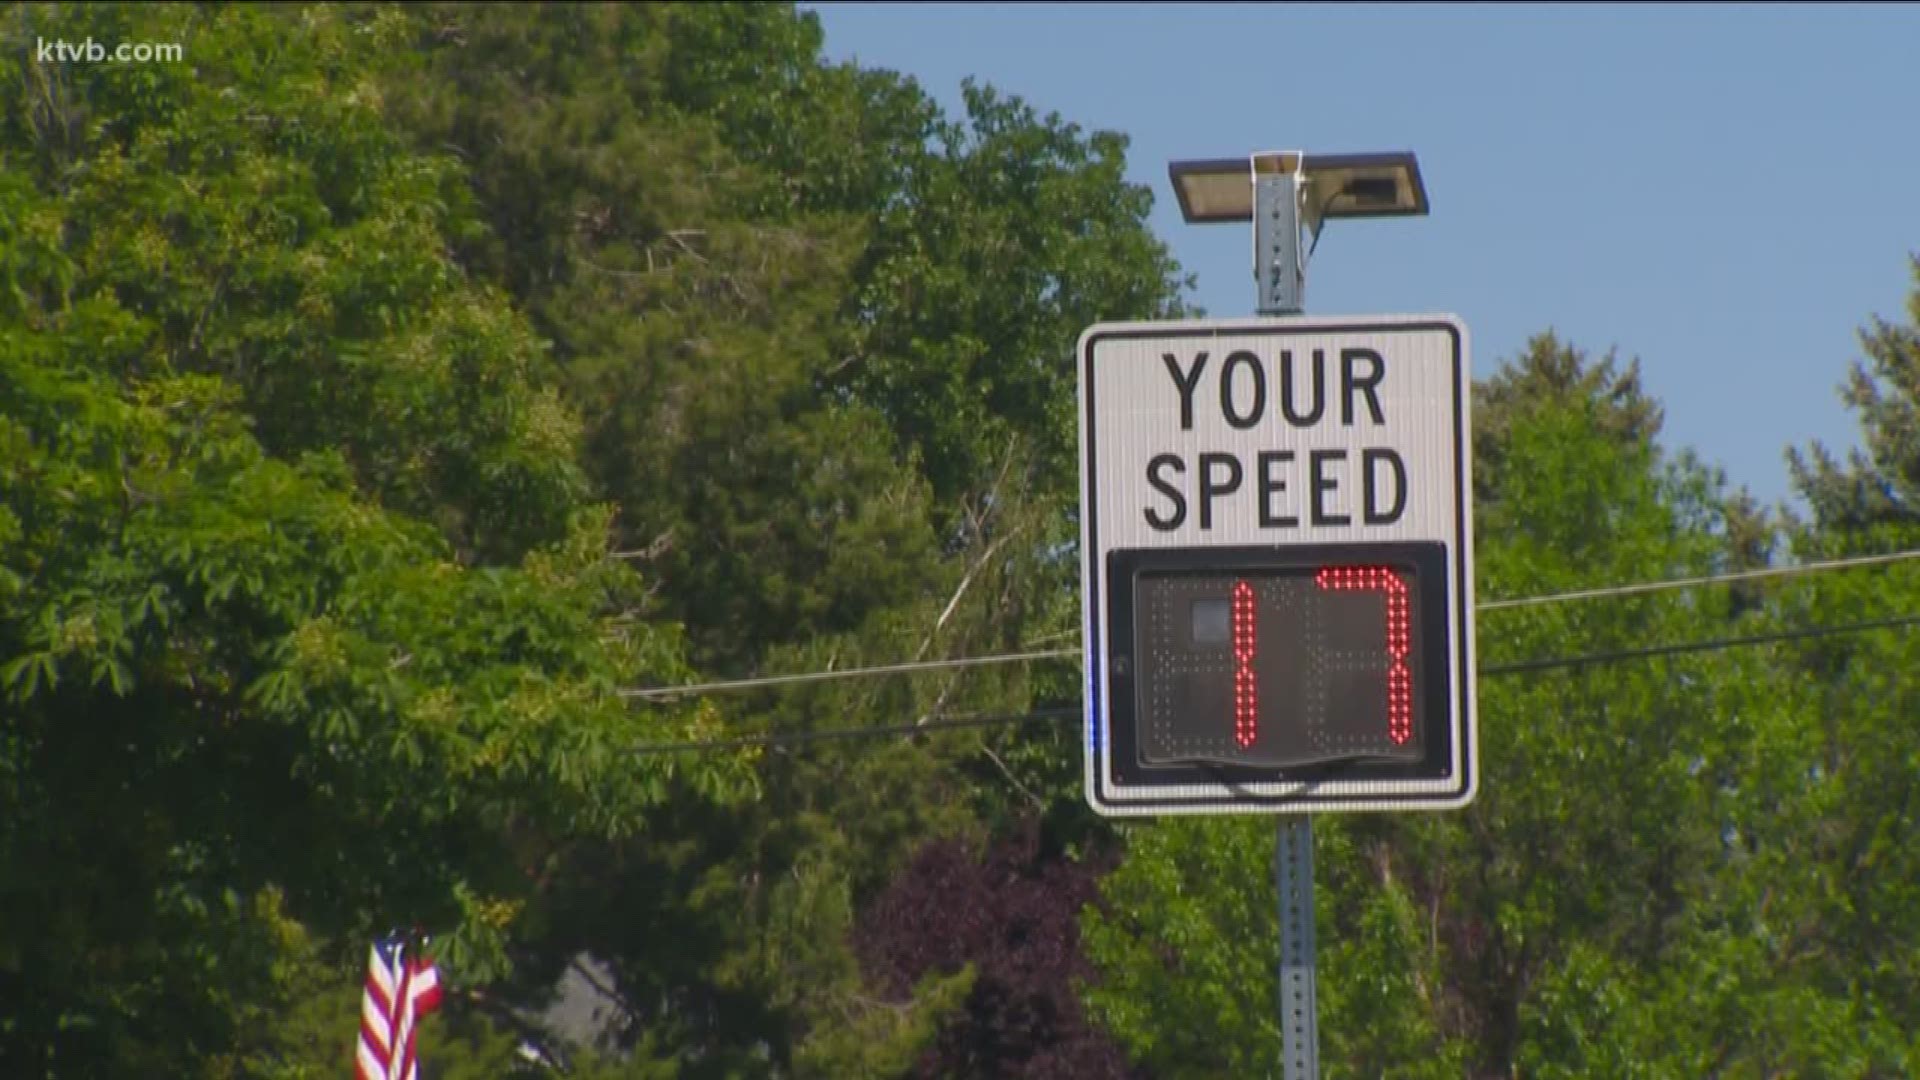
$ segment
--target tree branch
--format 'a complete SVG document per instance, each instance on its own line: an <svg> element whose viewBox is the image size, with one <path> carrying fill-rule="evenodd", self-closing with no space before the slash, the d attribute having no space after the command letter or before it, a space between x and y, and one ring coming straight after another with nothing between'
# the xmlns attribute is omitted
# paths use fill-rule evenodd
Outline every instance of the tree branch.
<svg viewBox="0 0 1920 1080"><path fill-rule="evenodd" d="M913 657L915 661L923 659L934 639L952 616L964 594L978 573L1006 541L1017 534L1016 530L989 545L972 567L964 574L956 589Z"/></svg>
<svg viewBox="0 0 1920 1080"><path fill-rule="evenodd" d="M983 743L980 748L999 769L1012 785L1030 801L1038 810L1043 811L1047 808L1044 800L1019 780L1001 758L988 746Z"/></svg>
<svg viewBox="0 0 1920 1080"><path fill-rule="evenodd" d="M674 533L671 528L649 542L644 548L625 551L608 552L608 557L612 559L650 561L658 558L670 550L674 541Z"/></svg>

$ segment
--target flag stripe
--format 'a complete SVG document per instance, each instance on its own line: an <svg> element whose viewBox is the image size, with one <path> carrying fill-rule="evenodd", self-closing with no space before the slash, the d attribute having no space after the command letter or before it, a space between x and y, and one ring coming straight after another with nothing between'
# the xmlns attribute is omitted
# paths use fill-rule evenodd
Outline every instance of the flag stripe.
<svg viewBox="0 0 1920 1080"><path fill-rule="evenodd" d="M376 944L370 953L368 988L370 992L377 991L383 1008L391 1001L393 993L393 973L388 958L384 955L380 946Z"/></svg>
<svg viewBox="0 0 1920 1080"><path fill-rule="evenodd" d="M355 1058L356 1080L417 1080L416 1034L419 1019L439 1006L443 994L436 968L429 959L407 955L401 941L391 939L376 941L371 952L362 1005L361 1023Z"/></svg>
<svg viewBox="0 0 1920 1080"><path fill-rule="evenodd" d="M356 1058L356 1080L384 1080L385 1071L378 1053L363 1039L359 1043Z"/></svg>
<svg viewBox="0 0 1920 1080"><path fill-rule="evenodd" d="M369 997L363 1000L362 1017L362 1032L367 1041L383 1052L391 1047L391 1030L387 1016L373 1004Z"/></svg>

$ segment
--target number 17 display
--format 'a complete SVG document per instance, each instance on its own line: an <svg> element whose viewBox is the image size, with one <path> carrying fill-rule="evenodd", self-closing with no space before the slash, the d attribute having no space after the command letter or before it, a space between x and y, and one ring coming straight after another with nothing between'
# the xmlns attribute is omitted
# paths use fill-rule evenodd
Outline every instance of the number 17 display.
<svg viewBox="0 0 1920 1080"><path fill-rule="evenodd" d="M1123 777L1165 782L1187 775L1217 779L1412 779L1446 770L1450 748L1446 726L1428 721L1447 715L1448 672L1424 670L1432 639L1447 637L1445 551L1440 544L1404 543L1193 551L1113 551L1109 568L1117 602L1111 629L1116 652L1127 658L1113 669L1115 765Z"/></svg>

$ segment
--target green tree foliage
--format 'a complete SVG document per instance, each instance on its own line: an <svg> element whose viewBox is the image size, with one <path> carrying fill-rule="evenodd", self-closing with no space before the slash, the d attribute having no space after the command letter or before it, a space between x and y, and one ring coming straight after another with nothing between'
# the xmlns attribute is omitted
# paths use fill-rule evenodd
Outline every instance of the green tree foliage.
<svg viewBox="0 0 1920 1080"><path fill-rule="evenodd" d="M18 269L47 276L17 283L8 301L13 319L49 302L107 294L142 317L141 337L116 340L112 369L133 378L160 370L215 375L237 387L262 445L277 456L324 448L340 452L360 484L393 508L433 521L465 554L507 556L558 536L584 490L572 451L578 426L542 381L543 360L535 339L499 298L471 284L445 256L449 240L472 229L451 158L408 154L384 128L372 63L397 46L389 19L349 25L331 9L316 8L298 25L267 10L241 9L211 17L180 9L101 8L17 8L7 37L30 46L38 35L183 42L192 64L60 65L10 55L11 105L4 120L11 183L53 197L19 205L18 258L49 257Z"/></svg>
<svg viewBox="0 0 1920 1080"><path fill-rule="evenodd" d="M1805 756L1790 814L1753 831L1749 842L1770 873L1751 887L1768 896L1766 960L1791 966L1808 988L1799 998L1782 1002L1778 1011L1807 1007L1810 1000L1863 1036L1849 1049L1855 1061L1888 1074L1913 1071L1920 1056L1920 969L1912 960L1920 940L1920 866L1908 840L1920 775L1911 735L1919 700L1908 676L1920 662L1920 642L1909 632L1864 634L1811 642L1793 650L1790 668L1808 719L1801 736ZM1916 259L1904 322L1874 317L1859 335L1863 354L1842 390L1859 419L1863 447L1842 464L1822 446L1789 455L1807 512L1789 522L1793 547L1807 559L1920 548L1920 520L1915 517L1916 478L1920 478L1920 259ZM1795 622L1832 624L1911 616L1920 593L1920 573L1905 563L1855 573L1827 575L1797 583L1781 597L1782 616ZM1791 1065L1830 1049L1804 1021L1786 1026L1799 1037L1778 1052Z"/></svg>
<svg viewBox="0 0 1920 1080"><path fill-rule="evenodd" d="M1908 540L1910 532L1896 528L1920 523L1920 431L1920 255L1910 260L1915 287L1908 300L1904 323L1876 317L1859 333L1866 360L1854 364L1843 390L1843 399L1860 417L1864 447L1841 464L1828 449L1817 444L1806 451L1794 450L1788 454L1799 494L1809 502L1813 523L1831 544L1845 537L1868 542L1876 537L1876 529L1889 529L1886 535Z"/></svg>
<svg viewBox="0 0 1920 1080"><path fill-rule="evenodd" d="M573 419L542 379L538 343L498 293L470 282L446 251L468 229L450 161L413 154L383 128L372 69L392 22L338 15L333 9L17 8L7 14L0 141L0 511L0 847L1 1050L13 1075L180 1075L216 1071L268 1005L301 988L285 971L307 926L362 953L369 933L417 923L441 928L450 974L480 981L503 969L502 942L557 838L625 835L663 798L735 794L751 782L721 760L634 760L630 744L713 728L708 710L631 714L612 689L684 672L674 631L647 623L638 577L605 555L610 513L584 504ZM37 65L18 45L36 35L183 42L193 65Z"/></svg>
<svg viewBox="0 0 1920 1080"><path fill-rule="evenodd" d="M1089 321L1173 311L1173 265L1144 226L1148 193L1122 181L1123 139L1081 129L984 89L969 90L966 117L951 120L909 79L821 61L818 22L781 4L551 7L446 7L407 10L419 61L388 84L398 126L422 152L451 147L466 165L477 210L490 228L457 248L462 265L505 289L545 339L584 427L585 465L600 493L618 504L618 546L655 580L657 609L685 627L692 662L714 678L1002 651L1072 626L1073 340ZM555 883L551 939L526 969L530 980L554 975L575 950L591 948L617 972L637 1053L678 1059L689 1076L828 1066L822 1056L865 990L845 938L860 905L931 836L976 836L1035 801L1047 807L1078 802L1072 738L947 734L889 744L825 745L762 757L759 802L727 809L672 807L660 832L617 848L583 847ZM1071 678L1009 669L737 697L729 708L737 729L790 731L905 722L951 711L1021 709L1039 697L1073 700Z"/></svg>
<svg viewBox="0 0 1920 1080"><path fill-rule="evenodd" d="M759 212L781 177L729 152L714 122L695 109L718 92L752 93L758 86L725 86L702 74L722 50L786 47L791 35L754 35L732 23L771 24L793 16L773 9L529 5L433 10L417 15L430 90L410 95L403 118L422 147L453 145L469 160L475 195L492 228L466 260L510 290L548 339L588 428L588 463L606 495L620 503L620 541L661 575L664 611L688 626L698 662L734 672L761 661L770 644L856 630L871 611L915 598L935 572L924 485L896 464L894 448L871 410L821 394L814 379L830 365L828 326L839 306L854 242L848 222L815 216L775 218ZM796 58L766 55L772 69ZM723 70L752 76L729 58Z"/></svg>

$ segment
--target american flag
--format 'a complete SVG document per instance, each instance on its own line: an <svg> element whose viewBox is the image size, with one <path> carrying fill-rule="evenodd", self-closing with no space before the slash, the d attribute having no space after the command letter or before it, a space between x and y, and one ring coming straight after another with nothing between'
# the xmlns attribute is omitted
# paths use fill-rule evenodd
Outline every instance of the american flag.
<svg viewBox="0 0 1920 1080"><path fill-rule="evenodd" d="M415 1037L419 1018L437 1007L442 999L437 970L429 958L409 954L401 937L376 940L372 947L362 1003L361 1023L357 1048L355 1080L417 1080Z"/></svg>

